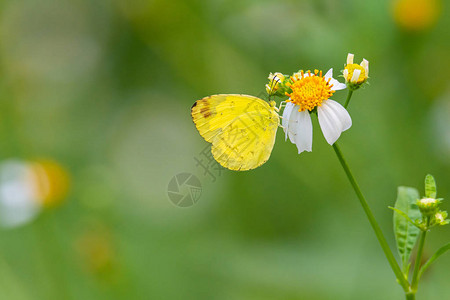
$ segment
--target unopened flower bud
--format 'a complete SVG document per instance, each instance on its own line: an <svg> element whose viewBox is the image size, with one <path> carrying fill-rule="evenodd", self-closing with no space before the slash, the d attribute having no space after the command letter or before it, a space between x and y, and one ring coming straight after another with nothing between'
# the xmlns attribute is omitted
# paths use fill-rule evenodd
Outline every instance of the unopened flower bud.
<svg viewBox="0 0 450 300"><path fill-rule="evenodd" d="M424 198L422 199L417 201L417 206L418 204L419 209L424 217L429 217L435 215L438 210L438 206L440 202L439 200L432 198Z"/></svg>
<svg viewBox="0 0 450 300"><path fill-rule="evenodd" d="M347 85L351 90L355 90L359 88L363 84L367 81L369 72L369 63L365 58L359 65L353 63L354 54L349 53L347 57L347 63L343 72L343 76Z"/></svg>
<svg viewBox="0 0 450 300"><path fill-rule="evenodd" d="M434 216L436 225L445 225L449 223L450 221L446 219L448 215L446 211L438 211Z"/></svg>

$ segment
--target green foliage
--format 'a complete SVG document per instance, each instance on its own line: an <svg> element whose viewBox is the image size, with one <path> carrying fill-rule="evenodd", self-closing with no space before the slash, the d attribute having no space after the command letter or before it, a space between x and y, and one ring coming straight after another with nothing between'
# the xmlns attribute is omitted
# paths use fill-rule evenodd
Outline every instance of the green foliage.
<svg viewBox="0 0 450 300"><path fill-rule="evenodd" d="M415 244L420 231L421 230L411 223L422 216L416 204L416 202L419 197L419 193L416 189L409 187L404 187L400 186L398 189L398 194L395 206L393 220L394 218L394 231L397 244L397 248L402 260L402 267L404 274L408 269L408 264L412 250Z"/></svg>
<svg viewBox="0 0 450 300"><path fill-rule="evenodd" d="M419 278L420 278L425 270L438 258L449 250L450 250L450 243L447 244L443 246L439 249L436 252L423 266L420 270L419 274Z"/></svg>
<svg viewBox="0 0 450 300"><path fill-rule="evenodd" d="M450 65L449 20L446 6L433 27L421 32L406 32L396 24L388 1L189 1L100 0L96 1L0 1L0 44L0 145L1 161L10 158L47 158L57 160L69 170L72 180L71 196L61 207L53 209L53 220L47 228L37 221L20 228L0 229L0 298L9 300L30 299L197 299L296 300L400 299L401 294L348 183L318 125L314 127L313 152L298 155L294 144L285 141L284 132L279 127L274 150L267 164L248 174L223 170L215 183L194 160L206 146L192 122L188 109L198 98L217 93L241 93L264 96L268 72L278 71L287 74L300 69L319 68L325 72L332 67L337 80L349 51L370 61L370 84L355 92L348 110L355 124L341 136L341 146L382 229L391 227L392 218L380 218L379 208L394 204L391 190L394 186L420 181L417 187L423 197L424 167L437 178L441 197L450 191L448 147L450 97L448 69ZM196 205L188 209L178 209L168 200L166 191L170 178L181 172L192 172L201 180L204 193ZM448 299L450 284L442 284L450 266L450 260L442 258L421 292L424 298ZM106 257L116 265L113 279L90 269ZM448 240L450 226L432 232L434 242ZM332 99L345 104L346 91L337 91ZM450 210L450 201L445 201L442 210ZM101 245L105 235L111 249ZM69 294L56 294L66 287ZM90 239L79 245L86 233Z"/></svg>
<svg viewBox="0 0 450 300"><path fill-rule="evenodd" d="M436 184L435 180L433 176L429 174L427 174L425 178L425 197L428 198L436 198L437 193L436 190Z"/></svg>

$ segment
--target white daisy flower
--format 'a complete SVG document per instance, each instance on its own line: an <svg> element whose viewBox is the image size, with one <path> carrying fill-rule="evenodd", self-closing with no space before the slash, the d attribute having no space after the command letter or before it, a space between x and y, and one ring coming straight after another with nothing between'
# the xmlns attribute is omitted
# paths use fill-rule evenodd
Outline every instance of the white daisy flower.
<svg viewBox="0 0 450 300"><path fill-rule="evenodd" d="M310 114L316 107L321 129L327 142L331 145L338 139L342 132L350 128L352 124L352 121L349 114L344 107L334 100L329 99L335 91L345 89L346 85L332 78L332 68L322 77L322 71L315 70L314 73L301 71L295 74L290 79L294 82L288 85L293 92L285 94L290 97L287 101L283 114L282 124L287 138L297 146L299 154L304 151L312 151L312 124Z"/></svg>

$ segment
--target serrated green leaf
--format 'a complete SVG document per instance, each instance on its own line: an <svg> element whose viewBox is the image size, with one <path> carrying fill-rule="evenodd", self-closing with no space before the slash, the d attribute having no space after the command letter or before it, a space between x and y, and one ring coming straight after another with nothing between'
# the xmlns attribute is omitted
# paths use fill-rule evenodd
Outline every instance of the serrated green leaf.
<svg viewBox="0 0 450 300"><path fill-rule="evenodd" d="M394 210L394 214L393 218L394 222L394 231L397 244L397 248L401 258L403 272L405 273L408 267L410 257L420 231L417 227L413 225L410 221L401 214ZM421 218L421 214L416 204L416 202L419 197L419 193L416 189L409 187L403 187L398 187L398 193L395 208L405 213L412 221Z"/></svg>
<svg viewBox="0 0 450 300"><path fill-rule="evenodd" d="M427 174L425 178L425 197L428 198L436 198L437 193L436 192L436 185L435 180L433 176L429 174Z"/></svg>

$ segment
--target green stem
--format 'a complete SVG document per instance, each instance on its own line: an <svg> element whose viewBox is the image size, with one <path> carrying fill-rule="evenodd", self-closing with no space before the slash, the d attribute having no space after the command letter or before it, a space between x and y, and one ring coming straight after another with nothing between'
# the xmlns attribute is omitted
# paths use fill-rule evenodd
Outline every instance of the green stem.
<svg viewBox="0 0 450 300"><path fill-rule="evenodd" d="M344 103L344 108L347 108L348 106L353 93L353 90L349 89L348 92L347 98L345 104Z"/></svg>
<svg viewBox="0 0 450 300"><path fill-rule="evenodd" d="M419 274L421 261L427 232L427 230L421 231L421 232L419 240L419 247L418 247L416 259L414 269L411 286L412 291L417 291L419 279Z"/></svg>
<svg viewBox="0 0 450 300"><path fill-rule="evenodd" d="M415 300L415 293L407 293L405 294L406 296L406 300Z"/></svg>
<svg viewBox="0 0 450 300"><path fill-rule="evenodd" d="M372 212L359 187L337 143L333 143L333 147L340 162L355 192L373 229L387 259L398 281L403 288L406 293L410 292L410 289L408 281L405 278L393 255L391 250L381 230Z"/></svg>

